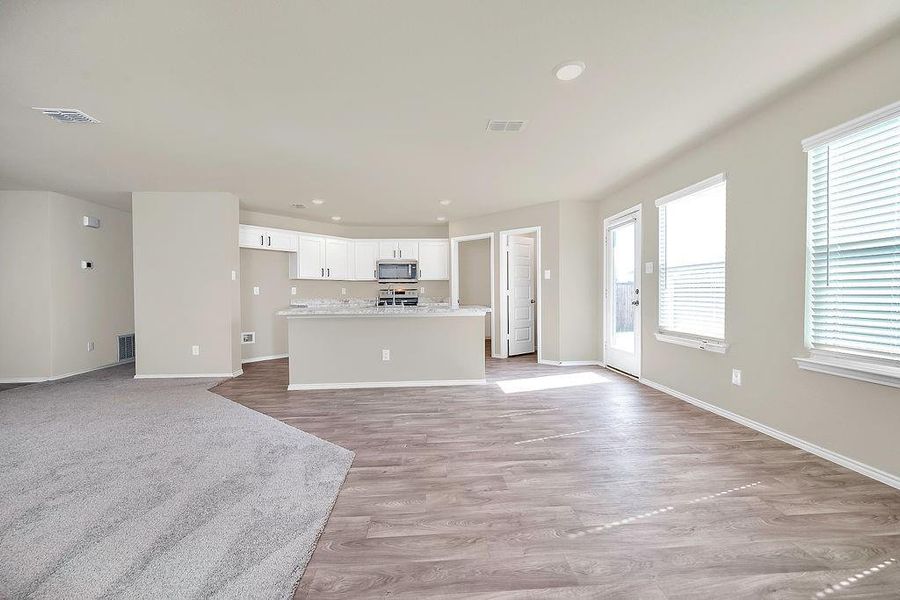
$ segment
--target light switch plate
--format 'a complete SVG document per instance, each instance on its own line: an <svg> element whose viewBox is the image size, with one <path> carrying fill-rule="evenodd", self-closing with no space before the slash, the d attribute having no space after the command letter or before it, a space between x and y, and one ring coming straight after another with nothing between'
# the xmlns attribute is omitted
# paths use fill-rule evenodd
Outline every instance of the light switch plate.
<svg viewBox="0 0 900 600"><path fill-rule="evenodd" d="M231 273L231 279L232 281L236 281L236 276L237 274L235 270L232 270Z"/></svg>
<svg viewBox="0 0 900 600"><path fill-rule="evenodd" d="M197 356L200 354L200 346L198 345L193 345L192 348L192 355Z"/></svg>
<svg viewBox="0 0 900 600"><path fill-rule="evenodd" d="M89 341L88 346L88 351L90 352L94 351L95 347L95 345L94 341Z"/></svg>
<svg viewBox="0 0 900 600"><path fill-rule="evenodd" d="M260 287L258 286L254 286L253 289L253 294L257 296L260 294Z"/></svg>
<svg viewBox="0 0 900 600"><path fill-rule="evenodd" d="M550 280L551 278L551 270L547 269L548 270L544 270L544 279L546 280Z"/></svg>
<svg viewBox="0 0 900 600"><path fill-rule="evenodd" d="M383 349L382 352L382 360L385 361L390 361L390 350L388 349Z"/></svg>
<svg viewBox="0 0 900 600"><path fill-rule="evenodd" d="M743 385L742 384L742 374L741 370L737 369L732 369L732 384L739 386Z"/></svg>
<svg viewBox="0 0 900 600"><path fill-rule="evenodd" d="M341 294L342 296L347 294L347 289L342 287L341 290Z"/></svg>
<svg viewBox="0 0 900 600"><path fill-rule="evenodd" d="M291 295L296 295L297 293L297 288L296 286L292 286L291 289Z"/></svg>
<svg viewBox="0 0 900 600"><path fill-rule="evenodd" d="M654 270L654 264L651 260L650 262L646 262L644 266L645 268L645 274L652 274Z"/></svg>

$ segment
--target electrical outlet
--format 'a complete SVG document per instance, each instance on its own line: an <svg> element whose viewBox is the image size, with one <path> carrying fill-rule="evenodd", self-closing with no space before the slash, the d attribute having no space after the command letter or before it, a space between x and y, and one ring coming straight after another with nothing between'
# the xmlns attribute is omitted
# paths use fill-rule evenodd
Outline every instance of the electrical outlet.
<svg viewBox="0 0 900 600"><path fill-rule="evenodd" d="M419 293L423 295L425 294L425 288L424 286L419 288Z"/></svg>
<svg viewBox="0 0 900 600"><path fill-rule="evenodd" d="M382 360L385 361L390 361L390 350L388 349L383 349L382 352Z"/></svg>
<svg viewBox="0 0 900 600"><path fill-rule="evenodd" d="M341 294L342 296L347 294L347 289L342 287L341 290Z"/></svg>
<svg viewBox="0 0 900 600"><path fill-rule="evenodd" d="M547 269L548 270L544 270L544 279L546 280L550 280L551 278L551 270Z"/></svg>
<svg viewBox="0 0 900 600"><path fill-rule="evenodd" d="M231 279L232 281L236 281L236 277L237 273L235 270L232 270L231 273Z"/></svg>
<svg viewBox="0 0 900 600"><path fill-rule="evenodd" d="M95 345L94 341L89 341L88 346L88 352L90 352L94 351L95 347Z"/></svg>
<svg viewBox="0 0 900 600"><path fill-rule="evenodd" d="M732 384L739 386L743 385L742 384L742 374L741 370L737 369L732 369Z"/></svg>
<svg viewBox="0 0 900 600"><path fill-rule="evenodd" d="M260 293L260 287L258 286L254 286L253 289L253 295L254 295L258 296Z"/></svg>
<svg viewBox="0 0 900 600"><path fill-rule="evenodd" d="M197 356L200 354L200 346L198 345L193 345L192 348L192 355Z"/></svg>
<svg viewBox="0 0 900 600"><path fill-rule="evenodd" d="M645 265L645 274L652 274L654 270L654 263L652 262L646 262Z"/></svg>
<svg viewBox="0 0 900 600"><path fill-rule="evenodd" d="M297 287L295 286L290 287L291 295L296 295L297 293Z"/></svg>

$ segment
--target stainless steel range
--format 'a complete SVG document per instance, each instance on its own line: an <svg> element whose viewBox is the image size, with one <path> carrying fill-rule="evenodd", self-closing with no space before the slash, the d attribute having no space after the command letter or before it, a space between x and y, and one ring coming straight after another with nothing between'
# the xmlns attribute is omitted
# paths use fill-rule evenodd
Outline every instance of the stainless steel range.
<svg viewBox="0 0 900 600"><path fill-rule="evenodd" d="M418 288L413 288L392 287L379 289L377 300L377 306L416 306L418 303Z"/></svg>

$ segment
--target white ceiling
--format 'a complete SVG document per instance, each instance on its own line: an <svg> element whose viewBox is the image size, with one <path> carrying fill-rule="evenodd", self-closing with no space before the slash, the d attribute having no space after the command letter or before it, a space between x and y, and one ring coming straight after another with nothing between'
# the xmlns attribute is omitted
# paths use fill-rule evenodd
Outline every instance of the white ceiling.
<svg viewBox="0 0 900 600"><path fill-rule="evenodd" d="M127 208L130 190L231 191L240 196L244 208L322 220L339 213L347 224L425 224L444 214L453 219L549 201L590 198L813 70L896 25L900 16L898 0L803 0L577 1L269 0L25 1L0 1L0 189L51 189ZM102 121L101 125L62 125L32 110L31 106L78 108ZM570 58L586 62L585 75L571 83L555 80L553 66ZM523 133L484 133L489 118L529 120ZM328 200L321 208L308 203L314 196ZM290 208L292 200L310 205L303 211ZM448 209L437 205L442 198L454 201Z"/></svg>

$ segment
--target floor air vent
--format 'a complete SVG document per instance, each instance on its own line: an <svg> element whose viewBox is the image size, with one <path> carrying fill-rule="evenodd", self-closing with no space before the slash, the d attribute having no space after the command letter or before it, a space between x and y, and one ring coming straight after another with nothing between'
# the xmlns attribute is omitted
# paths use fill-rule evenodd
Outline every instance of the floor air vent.
<svg viewBox="0 0 900 600"><path fill-rule="evenodd" d="M118 335L118 361L120 362L135 359L135 334Z"/></svg>

